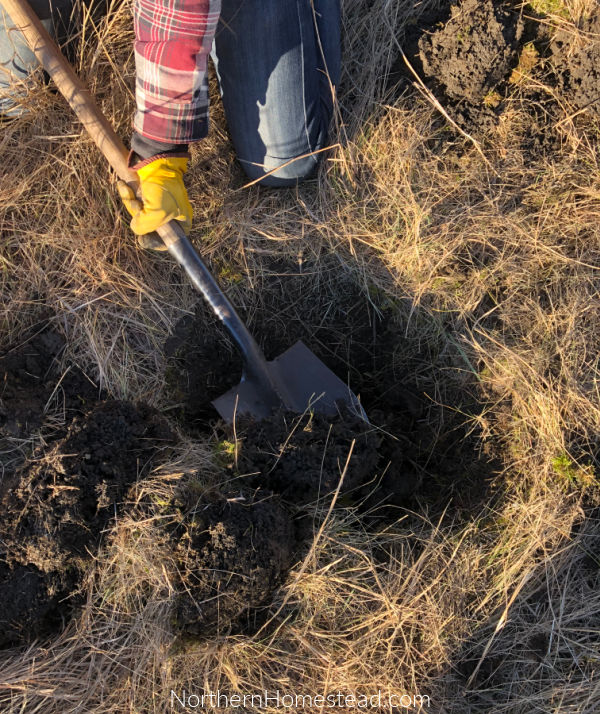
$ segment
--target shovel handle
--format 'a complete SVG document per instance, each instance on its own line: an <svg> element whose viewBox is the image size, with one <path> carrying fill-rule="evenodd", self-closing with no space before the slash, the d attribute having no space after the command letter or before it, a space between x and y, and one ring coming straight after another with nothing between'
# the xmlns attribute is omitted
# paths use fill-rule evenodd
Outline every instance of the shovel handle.
<svg viewBox="0 0 600 714"><path fill-rule="evenodd" d="M118 176L138 194L139 184L136 172L128 167L128 151L96 103L91 94L64 57L58 47L26 0L0 0L2 6L25 37L26 41L61 93L66 99L89 134ZM172 255L183 268L194 285L202 294L238 344L244 358L246 374L260 383L267 398L269 393L273 401L278 401L262 351L209 271L185 235L180 224L173 220L159 228L157 232Z"/></svg>

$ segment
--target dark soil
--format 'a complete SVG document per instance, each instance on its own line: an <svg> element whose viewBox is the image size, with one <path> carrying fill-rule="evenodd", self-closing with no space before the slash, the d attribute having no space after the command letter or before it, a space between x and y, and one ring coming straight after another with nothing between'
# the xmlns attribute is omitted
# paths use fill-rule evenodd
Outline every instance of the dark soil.
<svg viewBox="0 0 600 714"><path fill-rule="evenodd" d="M289 502L300 506L331 493L337 485L353 438L356 442L344 483L344 492L352 491L351 501L393 517L398 506L419 507L415 500L425 494L428 501L447 504L450 498L459 500L465 510L485 495L477 484L488 480L495 467L480 452L476 437L466 437L462 414L481 409L473 395L459 394L448 399L453 408L445 409L432 403L423 393L433 355L415 353L414 345L405 344L404 325L394 322L399 308L374 289L369 296L342 272L338 261L320 257L321 273L305 263L303 275L291 264L264 265L254 277L259 304L247 306L244 317L270 359L300 339L359 395L372 424L378 429L348 420L305 416L290 438L297 415L280 415L262 423L246 424L238 429L239 457L237 463L229 453L222 459L232 472L243 475L246 483L273 490ZM239 381L242 365L230 340L201 302L195 316L184 320L167 346L172 401L180 406L178 416L181 426L193 434L208 428L212 437L215 428L224 441L234 441L232 433L222 425L209 401ZM217 385L219 363L234 371ZM322 284L314 286L315 274ZM196 385L189 394L187 385Z"/></svg>
<svg viewBox="0 0 600 714"><path fill-rule="evenodd" d="M44 424L48 412L58 413L64 427L77 414L88 410L101 396L97 387L78 367L72 366L64 371L59 370L59 361L65 345L64 339L50 327L47 322L33 331L24 342L11 348L0 359L0 469L6 477L20 461L20 447L23 441L37 432ZM59 425L58 437L62 436Z"/></svg>
<svg viewBox="0 0 600 714"><path fill-rule="evenodd" d="M242 362L223 329L205 305L200 303L194 316L187 316L178 322L172 335L165 344L165 354L168 360L166 378L174 416L189 427L199 426L216 413L209 403L241 380Z"/></svg>
<svg viewBox="0 0 600 714"><path fill-rule="evenodd" d="M283 263L264 265L254 277L259 304L248 306L244 316L268 358L274 358L300 338L337 375L348 382L361 400L373 423L386 429L385 437L352 421L313 419L309 430L303 431L307 421L298 429L281 455L281 448L296 417L275 418L264 423L247 426L251 431L244 438L239 469L244 474L259 473L252 483L281 492L287 500L297 498L304 504L330 492L336 486L353 438L357 438L354 455L345 479L345 489L352 489L378 474L382 477L378 485L386 499L404 503L419 490L421 477L411 462L423 458L414 452L414 443L420 451L423 437L410 438L415 429L422 430L424 400L413 382L419 365L408 368L403 350L402 326L392 319L398 308L374 290L369 296L341 270L339 261L322 256L317 270L307 263L301 275L295 265ZM209 401L240 381L242 363L227 335L203 304L198 303L196 315L183 320L165 347L169 362L168 379L173 403L180 407L176 412L182 426L193 434L210 426L211 433L218 416ZM232 435L222 427L223 438L230 440ZM324 457L325 465L321 474L321 461Z"/></svg>
<svg viewBox="0 0 600 714"><path fill-rule="evenodd" d="M173 437L164 420L151 408L118 401L108 401L96 406L84 416L76 417L63 437L40 460L32 460L17 471L15 487L5 490L2 499L2 518L0 522L0 601L3 605L0 615L0 646L46 634L67 618L77 598L77 592L103 531L118 512L129 487L146 471L156 450L172 442Z"/></svg>
<svg viewBox="0 0 600 714"><path fill-rule="evenodd" d="M474 104L479 103L498 83L504 79L516 62L523 27L518 14L507 9L502 4L489 0L464 0L457 6L453 6L451 17L442 28L429 35L424 35L419 42L420 56L425 75L436 79L444 88L448 96L458 99L465 99Z"/></svg>
<svg viewBox="0 0 600 714"><path fill-rule="evenodd" d="M291 413L279 413L270 418L239 427L239 437L242 443L239 453L238 468L241 473L251 475L250 480L254 485L264 487L281 494L286 501L301 507L319 498L330 497L337 487L353 442L355 442L342 485L341 493L355 491L375 476L379 458L378 449L381 439L373 427L361 420L349 416L331 419L318 414L308 414L301 416Z"/></svg>
<svg viewBox="0 0 600 714"><path fill-rule="evenodd" d="M60 336L53 332L47 330L38 334L18 348L9 351L0 360L0 435L24 438L41 426L45 406L54 386L50 374L53 370L53 360L63 351L64 343Z"/></svg>
<svg viewBox="0 0 600 714"><path fill-rule="evenodd" d="M181 582L174 613L174 626L194 637L234 631L265 605L282 580L304 538L301 515L307 504L330 496L337 487L353 441L354 445L339 503L357 505L370 511L385 505L404 505L420 493L431 493L446 505L448 495L485 479L484 466L445 415L437 414L419 392L419 356L403 354L403 327L394 322L398 307L374 290L368 296L345 275L334 258L327 275L327 260L320 258L326 270L299 272L293 265L262 266L255 277L257 303L246 306L251 327L271 359L300 338L359 394L373 423L383 431L344 415L334 419L313 415L278 414L260 423L239 423L235 435L219 422L209 402L240 379L241 363L227 335L201 303L196 316L181 323L167 346L170 363L168 378L180 423L193 434L216 425L226 451L227 480L241 484L239 491L199 499L192 489L171 505L179 515L177 525L166 529ZM4 514L0 524L0 601L8 603L0 617L0 646L26 641L57 629L80 600L81 584L103 533L120 510L131 485L144 474L156 452L173 438L163 420L151 408L119 402L96 403L98 390L78 371L58 372L62 341L47 331L0 361L4 373L3 429L9 440L43 429L45 405L61 393L65 427L54 431L46 447L15 472L13 487L4 489ZM236 438L239 447L236 459L226 448ZM463 403L455 402L459 414Z"/></svg>
<svg viewBox="0 0 600 714"><path fill-rule="evenodd" d="M529 10L522 20L522 5L511 0L460 0L423 15L406 30L405 53L416 71L437 97L452 120L480 142L491 137L504 115L513 121L512 143L521 149L526 160L560 151L564 137L559 128L565 115L576 109L585 109L585 115L597 117L600 113L600 16L585 20L580 28L566 27L557 29L541 15ZM393 74L399 92L415 80L399 59ZM462 142L452 142L446 134L434 140L442 154L449 150L462 152ZM584 117L577 117L577 128L585 132L589 128L578 121Z"/></svg>
<svg viewBox="0 0 600 714"><path fill-rule="evenodd" d="M596 116L600 116L600 13L585 21L580 29L582 31L575 40L573 32L565 29L557 31L552 42L552 60L561 88L564 93L577 108L584 109Z"/></svg>
<svg viewBox="0 0 600 714"><path fill-rule="evenodd" d="M305 265L305 273L300 274L296 265L282 263L265 266L254 279L257 304L248 305L242 315L269 360L280 354L300 339L340 378L348 381L352 388L370 408L378 407L382 391L394 391L401 401L406 390L401 388L405 378L402 373L395 374L393 353L397 346L396 328L390 318L394 307L386 304L379 306L375 295L369 299L350 277L343 273L338 261L322 257L320 266L313 272L310 265ZM218 416L209 402L240 381L243 363L228 335L208 308L200 301L194 316L185 317L177 326L173 335L164 346L168 360L167 381L172 403L179 407L175 414L187 429L204 428L206 422ZM383 371L387 376L382 390L379 376ZM319 283L315 285L315 273L319 274Z"/></svg>
<svg viewBox="0 0 600 714"><path fill-rule="evenodd" d="M424 9L420 6L413 6L414 15L408 17L402 29L402 33L398 40L406 57L412 68L422 78L424 74L419 47L419 42L425 34L429 34L444 26L450 16L451 6L448 2ZM387 80L388 89L404 90L414 82L413 72L407 67L402 55L394 62Z"/></svg>
<svg viewBox="0 0 600 714"><path fill-rule="evenodd" d="M220 494L211 502L204 499L189 504L189 492L181 520L173 531L174 556L182 586L175 605L174 624L180 632L190 635L210 636L216 633L225 634L242 625L243 615L266 603L291 564L296 541L291 515L278 498L263 490L250 491L246 489L226 495Z"/></svg>

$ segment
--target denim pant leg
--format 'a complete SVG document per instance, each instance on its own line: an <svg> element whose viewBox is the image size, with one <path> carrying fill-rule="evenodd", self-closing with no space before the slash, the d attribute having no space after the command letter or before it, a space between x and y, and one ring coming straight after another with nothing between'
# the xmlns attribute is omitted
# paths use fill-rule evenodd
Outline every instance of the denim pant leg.
<svg viewBox="0 0 600 714"><path fill-rule="evenodd" d="M39 62L29 47L21 32L17 30L9 15L0 8L0 117L14 117L22 115L24 111L19 101L26 95L27 89L25 84L29 77L39 66ZM69 4L65 0L61 0L60 7L51 8L51 1L42 0L30 4L41 18L42 23L53 39L60 41L65 38L74 0Z"/></svg>
<svg viewBox="0 0 600 714"><path fill-rule="evenodd" d="M340 0L222 0L221 18L215 38L213 53L229 128L238 158L248 176L255 179L293 159L326 146L328 129L332 113L332 96L330 84L337 85L340 71ZM297 160L264 179L261 183L270 186L293 185L313 172L320 158L319 154Z"/></svg>
<svg viewBox="0 0 600 714"><path fill-rule="evenodd" d="M15 27L11 18L0 8L0 116L9 117L15 117L22 114L23 110L19 103L19 99L26 94L26 88L22 84L39 65L38 61L26 42L23 36ZM51 33L53 24L50 19L41 20L46 29Z"/></svg>

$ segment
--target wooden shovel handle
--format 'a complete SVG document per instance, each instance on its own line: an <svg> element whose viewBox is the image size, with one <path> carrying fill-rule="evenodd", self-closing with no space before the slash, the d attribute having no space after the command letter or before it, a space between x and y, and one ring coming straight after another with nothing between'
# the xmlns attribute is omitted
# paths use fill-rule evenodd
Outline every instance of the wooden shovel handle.
<svg viewBox="0 0 600 714"><path fill-rule="evenodd" d="M89 92L70 66L29 5L26 0L0 0L2 6L22 32L32 50L42 64L119 177L137 191L138 185L137 175L127 165L127 150L99 109ZM184 269L195 287L199 290L237 343L245 361L244 379L252 381L263 403L271 409L282 404L282 398L278 390L285 387L276 385L261 349L212 275L185 235L179 222L171 221L160 227L157 231L170 253Z"/></svg>

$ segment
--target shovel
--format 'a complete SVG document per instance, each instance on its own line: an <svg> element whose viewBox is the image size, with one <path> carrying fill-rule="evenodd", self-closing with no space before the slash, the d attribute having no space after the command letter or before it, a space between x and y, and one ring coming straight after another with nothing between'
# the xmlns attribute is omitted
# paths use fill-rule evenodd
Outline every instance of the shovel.
<svg viewBox="0 0 600 714"><path fill-rule="evenodd" d="M275 409L283 408L300 413L308 409L328 415L335 415L344 407L367 422L367 417L357 397L344 382L340 379L300 341L272 361L267 361L259 346L176 221L172 221L157 230L169 252L184 270L194 286L203 296L234 339L243 357L244 367L240 383L212 402L223 419L231 424L239 414L258 419L269 417ZM127 166L128 152L82 82L77 76L26 0L0 0L2 6L22 33L41 64L53 80L117 175L139 195L139 185L136 173Z"/></svg>

